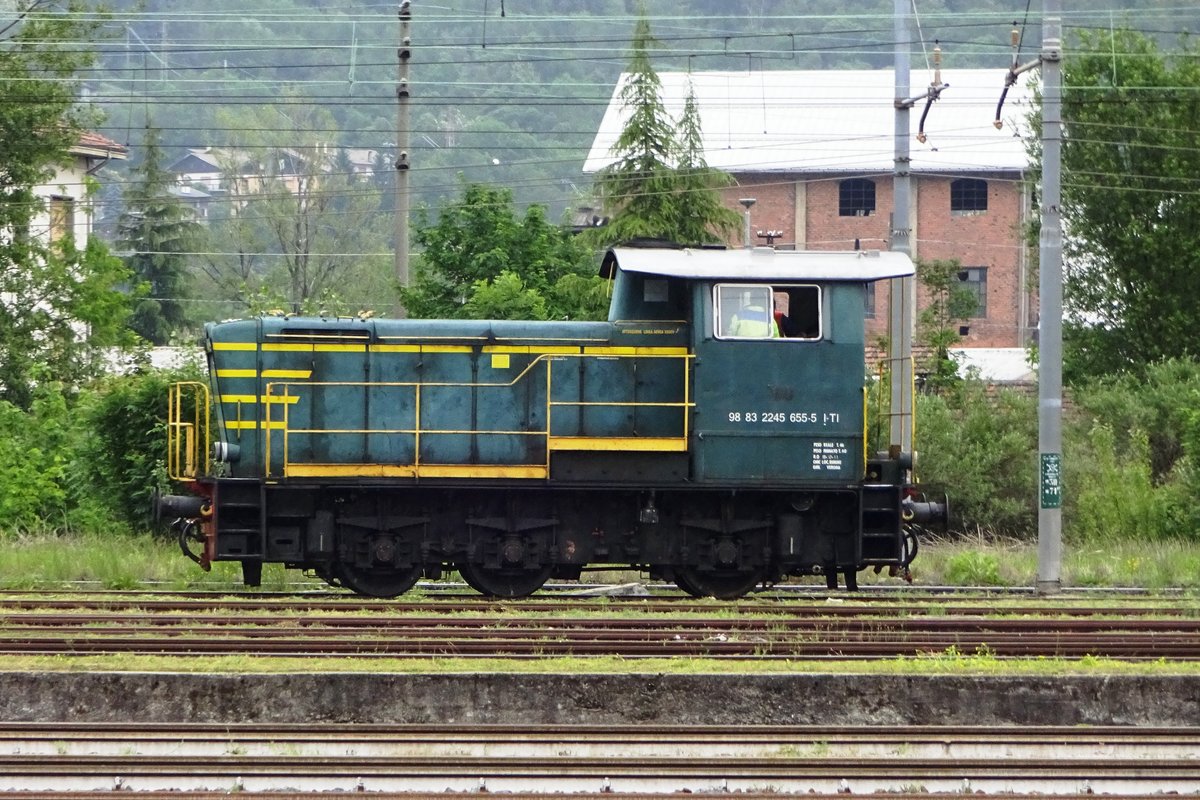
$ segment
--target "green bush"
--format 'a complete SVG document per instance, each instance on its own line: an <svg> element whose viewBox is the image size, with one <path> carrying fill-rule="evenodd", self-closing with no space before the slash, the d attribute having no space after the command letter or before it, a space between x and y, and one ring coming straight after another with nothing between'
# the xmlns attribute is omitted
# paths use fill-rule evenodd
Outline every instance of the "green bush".
<svg viewBox="0 0 1200 800"><path fill-rule="evenodd" d="M1091 543L1110 542L1123 539L1158 540L1174 538L1185 532L1188 506L1184 485L1178 481L1157 483L1153 480L1148 435L1139 430L1124 432L1122 445L1112 427L1093 420L1091 430L1080 430L1083 420L1067 431L1064 449L1071 456L1065 459L1064 531L1071 540Z"/></svg>
<svg viewBox="0 0 1200 800"><path fill-rule="evenodd" d="M1091 420L1108 426L1113 430L1115 451L1122 456L1135 454L1140 458L1148 458L1151 479L1157 484L1170 480L1177 463L1190 453L1194 462L1200 440L1197 436L1197 411L1200 407L1200 361L1175 359L1147 366L1143 373L1099 379L1074 387L1071 392L1077 417L1085 419L1085 428L1091 428ZM1139 441L1144 438L1144 447Z"/></svg>
<svg viewBox="0 0 1200 800"><path fill-rule="evenodd" d="M998 556L992 553L983 553L975 551L967 551L951 556L947 561L944 578L948 584L962 586L1001 586L1006 584L1000 573L1000 562Z"/></svg>
<svg viewBox="0 0 1200 800"><path fill-rule="evenodd" d="M75 472L90 489L89 499L99 503L115 518L135 527L146 528L151 522L153 492L170 486L165 469L167 400L169 385L174 381L199 379L195 371L173 372L153 370L138 374L109 378L92 389L80 402L77 417L87 435L80 438L73 463Z"/></svg>
<svg viewBox="0 0 1200 800"><path fill-rule="evenodd" d="M0 400L0 529L19 532L61 526L66 522L69 506L64 481L67 465L66 441L69 424L66 411L66 401L56 386L37 387L30 411L24 411L9 402Z"/></svg>
<svg viewBox="0 0 1200 800"><path fill-rule="evenodd" d="M150 522L152 493L168 484L163 463L166 451L165 424L168 383L174 380L196 378L195 370L186 373L148 372L129 376L109 377L71 397L56 383L38 386L28 412L0 400L0 533L136 530L145 530Z"/></svg>
<svg viewBox="0 0 1200 800"><path fill-rule="evenodd" d="M1064 461L1066 484L1064 529L1071 537L1086 541L1128 538L1162 540L1200 538L1200 512L1194 499L1200 489L1200 478L1196 466L1200 453L1200 362L1178 359L1148 366L1143 374L1118 376L1081 385L1072 392L1075 407L1064 430Z"/></svg>
<svg viewBox="0 0 1200 800"><path fill-rule="evenodd" d="M953 514L952 529L962 532L1024 537L1037 527L1033 496L1037 445L1036 400L1021 393L1003 390L990 397L979 380L964 380L956 391L943 395L922 395L917 398L915 435L917 454L916 475L921 482L945 489L951 497Z"/></svg>
<svg viewBox="0 0 1200 800"><path fill-rule="evenodd" d="M1070 388L1063 418L1064 536L1076 543L1108 543L1123 539L1166 541L1200 539L1200 505L1194 501L1200 489L1200 362L1177 360L1149 366L1141 376L1118 376ZM980 381L967 379L939 395L922 395L917 398L916 446L918 451L917 474L921 481L945 489L951 497L954 531L1032 538L1037 530L1037 398L1004 389L989 395Z"/></svg>

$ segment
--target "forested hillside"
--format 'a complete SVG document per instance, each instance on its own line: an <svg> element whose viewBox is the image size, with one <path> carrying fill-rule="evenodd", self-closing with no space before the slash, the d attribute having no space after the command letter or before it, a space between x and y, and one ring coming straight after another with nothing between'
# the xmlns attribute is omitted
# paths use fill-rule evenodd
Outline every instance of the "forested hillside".
<svg viewBox="0 0 1200 800"><path fill-rule="evenodd" d="M412 0L412 181L419 203L458 193L458 177L510 186L518 204L546 203L553 219L587 187L580 166L625 60L635 18L643 6L660 45L655 63L657 69L739 70L888 67L893 53L892 1L872 0L848 4L839 0L491 0ZM132 147L135 164L147 117L162 130L169 157L184 147L253 145L247 130L273 124L281 134L296 125L297 111L317 103L332 113L332 127L322 132L330 143L385 152L377 190L384 194L394 157L397 3L346 4L327 0L258 0L254 3L214 0L201 5L181 0L118 1L101 67L88 80L94 98L108 114L104 133ZM1006 67L1011 57L1009 34L1013 21L1025 23L1021 57L1031 58L1041 38L1037 5L1015 0L919 0L916 5L919 34L912 45L914 81L919 84L935 39L942 46L947 73L958 67ZM1165 0L1104 0L1098 3L1065 2L1066 31L1126 24L1168 36L1200 24L1200 10Z"/></svg>

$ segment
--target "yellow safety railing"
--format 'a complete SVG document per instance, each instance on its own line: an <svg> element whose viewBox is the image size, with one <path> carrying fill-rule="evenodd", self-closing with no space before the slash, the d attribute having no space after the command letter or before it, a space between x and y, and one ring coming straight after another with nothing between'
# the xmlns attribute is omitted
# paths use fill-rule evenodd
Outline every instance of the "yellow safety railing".
<svg viewBox="0 0 1200 800"><path fill-rule="evenodd" d="M625 354L540 354L510 381L493 383L479 382L339 382L283 381L267 383L263 400L265 441L264 464L267 476L276 468L282 476L346 475L397 476L429 475L446 476L471 476L485 474L512 477L546 477L552 450L639 450L686 451L689 428L688 409L694 405L690 397L690 366L693 356L687 353L651 354L641 352ZM552 400L554 363L578 358L629 359L676 359L683 365L681 402L596 401ZM458 388L481 391L510 389L529 377L540 364L546 364L545 428L536 430L478 430L423 427L420 422L424 391L429 389ZM360 388L366 390L390 389L411 392L408 405L413 413L413 427L377 428L292 428L291 413L298 400L295 390L306 392L319 387ZM678 436L652 437L595 436L581 437L552 435L554 408L569 407L678 408L684 410ZM469 465L423 464L421 460L422 438L437 435L543 437L545 441L543 462L535 464ZM413 437L413 461L409 464L368 464L364 463L317 465L291 460L292 438L315 435L395 435ZM272 464L272 440L282 435L282 465Z"/></svg>
<svg viewBox="0 0 1200 800"><path fill-rule="evenodd" d="M689 431L689 416L685 411L695 405L690 399L690 378L691 354L621 354L602 356L608 358L674 359L683 361L682 402L654 402L552 401L552 369L547 369L547 462L550 450L582 449L599 450L686 450ZM682 427L679 437L549 437L551 413L553 407L624 407L647 408L681 408L685 410L682 417ZM555 357L560 359L575 358L593 358L597 356L586 354L565 354Z"/></svg>
<svg viewBox="0 0 1200 800"><path fill-rule="evenodd" d="M862 470L864 477L867 471L869 458L869 440L870 434L869 427L870 423L869 416L869 388L864 385L862 392L862 417L863 421L862 432Z"/></svg>
<svg viewBox="0 0 1200 800"><path fill-rule="evenodd" d="M169 386L167 435L168 441L167 465L169 477L173 480L191 480L210 471L209 433L210 429L210 407L208 386L203 383L190 381L176 383Z"/></svg>
<svg viewBox="0 0 1200 800"><path fill-rule="evenodd" d="M911 431L914 467L912 471L913 475L913 482L917 484L915 464L917 435L915 407L916 397L916 382L915 357L910 357L910 382L909 393L912 403L908 409L895 410L890 407L890 401L885 405L884 398L884 380L888 373L885 360L880 360L877 369L877 401L880 408L889 407L888 415L889 421L896 416L908 417ZM866 397L864 388L864 467L866 463L868 430ZM901 359L888 359L890 363Z"/></svg>

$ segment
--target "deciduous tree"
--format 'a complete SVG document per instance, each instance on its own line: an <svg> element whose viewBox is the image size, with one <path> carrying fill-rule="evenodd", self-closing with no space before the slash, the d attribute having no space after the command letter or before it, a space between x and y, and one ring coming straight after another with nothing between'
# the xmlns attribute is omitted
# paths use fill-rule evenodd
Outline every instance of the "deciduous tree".
<svg viewBox="0 0 1200 800"><path fill-rule="evenodd" d="M332 116L323 107L292 104L286 115L274 108L217 113L223 127L244 131L245 151L227 151L223 165L230 203L224 222L212 228L215 251L223 255L209 259L204 271L224 293L279 296L290 310L307 312L330 303L339 307L327 310L358 310L371 305L391 306L390 298L380 298L373 276L392 263L386 240L391 221L378 213L378 190L367 180L347 169L345 156L329 141L336 137Z"/></svg>
<svg viewBox="0 0 1200 800"><path fill-rule="evenodd" d="M958 276L963 267L957 259L918 260L916 267L917 277L928 294L928 301L918 315L918 342L931 350L930 362L921 365L926 375L925 385L929 390L939 391L959 383L958 364L948 351L960 343L959 324L966 322L976 309L978 300Z"/></svg>
<svg viewBox="0 0 1200 800"><path fill-rule="evenodd" d="M89 375L97 347L117 341L126 309L124 298L116 290L128 274L100 243L93 240L81 252L70 234L53 243L32 225L44 208L34 188L51 180L58 166L69 162L69 149L93 117L78 102L77 70L93 62L93 51L86 45L97 33L103 18L82 1L17 0L0 19L0 180L0 398L26 408L32 401L32 387L39 377L68 381Z"/></svg>
<svg viewBox="0 0 1200 800"><path fill-rule="evenodd" d="M1082 33L1064 63L1063 117L1067 128L1062 151L1065 288L1064 358L1066 378L1142 369L1146 364L1171 357L1197 354L1196 330L1200 330L1200 212L1200 153L1195 139L1200 120L1200 50L1184 38L1172 53L1165 53L1150 37L1127 30Z"/></svg>
<svg viewBox="0 0 1200 800"><path fill-rule="evenodd" d="M589 250L566 230L547 221L543 207L531 205L521 218L515 214L511 190L480 184L464 185L462 198L440 208L435 221L427 208L417 209L413 237L421 251L412 287L401 291L403 302L411 317L465 318L602 319L607 307L602 285Z"/></svg>

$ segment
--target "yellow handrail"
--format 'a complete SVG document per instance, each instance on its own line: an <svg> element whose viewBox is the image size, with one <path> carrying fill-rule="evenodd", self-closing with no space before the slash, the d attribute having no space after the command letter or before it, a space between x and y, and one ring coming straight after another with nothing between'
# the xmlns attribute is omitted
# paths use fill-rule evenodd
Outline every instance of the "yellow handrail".
<svg viewBox="0 0 1200 800"><path fill-rule="evenodd" d="M690 399L690 354L648 354L644 353L592 355L588 354L540 354L508 382L382 382L350 381L334 382L282 381L266 383L262 418L265 431L264 464L267 476L271 474L272 429L278 427L283 431L283 476L287 475L291 463L289 442L292 435L341 435L388 434L414 437L413 464L404 466L420 467L421 436L440 435L502 435L546 437L545 464L536 466L549 466L553 408L566 406L607 407L684 408L681 435L667 439L686 441L689 429L688 409L695 405ZM683 375L682 402L651 402L617 401L609 402L552 400L553 361L571 358L600 358L611 359L673 358L682 360L684 365ZM546 363L545 428L537 430L468 430L427 428L421 425L422 394L424 389L433 388L495 389L511 388L527 377L539 363ZM292 428L290 422L291 392L292 388L339 387L372 389L389 388L412 390L414 425L410 428ZM271 408L276 405L284 406L282 421L273 419ZM620 439L624 437L599 437Z"/></svg>
<svg viewBox="0 0 1200 800"><path fill-rule="evenodd" d="M167 469L169 478L179 481L195 479L200 474L209 474L211 465L209 447L210 415L209 391L207 385L201 382L187 381L171 384L168 393L167 451ZM191 402L190 415L186 406L190 398ZM200 463L204 465L201 473Z"/></svg>

